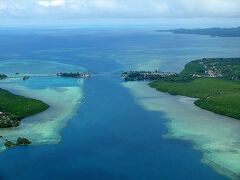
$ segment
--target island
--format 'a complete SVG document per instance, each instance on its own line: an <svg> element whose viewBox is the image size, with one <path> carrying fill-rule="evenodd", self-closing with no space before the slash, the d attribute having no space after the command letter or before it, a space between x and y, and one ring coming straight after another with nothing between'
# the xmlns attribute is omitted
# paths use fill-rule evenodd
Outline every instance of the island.
<svg viewBox="0 0 240 180"><path fill-rule="evenodd" d="M24 137L19 137L16 141L15 143L7 139L2 136L0 136L0 138L6 148L10 148L16 146L28 145L32 143L30 140Z"/></svg>
<svg viewBox="0 0 240 180"><path fill-rule="evenodd" d="M3 74L0 74L0 80L7 78L7 75Z"/></svg>
<svg viewBox="0 0 240 180"><path fill-rule="evenodd" d="M30 79L30 76L24 76L23 79L24 81Z"/></svg>
<svg viewBox="0 0 240 180"><path fill-rule="evenodd" d="M19 126L21 119L22 119L29 116L34 115L43 111L44 111L49 108L49 105L39 100L34 99L21 96L12 94L10 92L0 88L0 128L8 128L15 127Z"/></svg>
<svg viewBox="0 0 240 180"><path fill-rule="evenodd" d="M159 76L149 83L149 85L159 91L167 92L173 95L181 95L196 98L198 99L193 103L201 108L211 111L215 113L238 119L240 120L240 58L205 58L198 60L192 61L185 65L184 69L179 73L174 74L170 74L165 77L159 75ZM126 81L129 79L123 76ZM127 75L131 76L131 72ZM146 78L145 81L150 79ZM133 79L137 81L137 78Z"/></svg>
<svg viewBox="0 0 240 180"><path fill-rule="evenodd" d="M67 72L64 73L60 72L62 73L58 73L57 76L63 77L76 78L90 78L91 77L91 73L89 72L75 72L65 73Z"/></svg>
<svg viewBox="0 0 240 180"><path fill-rule="evenodd" d="M159 79L166 79L168 77L172 77L177 75L177 73L169 72L162 72L157 70L155 71L128 71L122 72L122 78L126 81L141 81L145 80L149 81Z"/></svg>
<svg viewBox="0 0 240 180"><path fill-rule="evenodd" d="M240 27L235 27L237 28L214 28L196 29L182 29L164 30L158 30L158 32L171 32L177 34L190 34L205 35L209 35L215 37L215 36L220 37L240 37Z"/></svg>

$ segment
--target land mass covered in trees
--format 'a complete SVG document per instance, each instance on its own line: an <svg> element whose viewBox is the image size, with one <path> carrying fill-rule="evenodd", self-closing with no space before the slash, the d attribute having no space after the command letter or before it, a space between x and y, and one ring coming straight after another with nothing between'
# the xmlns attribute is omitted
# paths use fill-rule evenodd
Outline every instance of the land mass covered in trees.
<svg viewBox="0 0 240 180"><path fill-rule="evenodd" d="M0 128L6 128L15 127L19 126L21 119L25 118L25 117L33 115L41 112L46 110L49 106L45 103L39 100L29 98L12 94L8 91L4 90L0 88Z"/></svg>
<svg viewBox="0 0 240 180"><path fill-rule="evenodd" d="M160 91L167 92L173 95L181 95L190 97L199 98L193 103L199 107L219 114L228 116L240 120L240 58L217 58L205 59L206 58L198 60L192 61L190 63L186 64L184 68L180 73L170 74L165 77L162 76L156 77L150 82L150 86ZM128 72L123 73L123 77L126 81L131 80L138 80L138 78L127 78L130 76L138 74L135 70L134 73ZM139 72L142 78L142 71ZM140 80L149 80L148 78Z"/></svg>
<svg viewBox="0 0 240 180"><path fill-rule="evenodd" d="M209 35L215 37L215 36L222 37L240 37L240 27L235 27L237 28L215 28L197 29L182 29L166 30L163 31L172 32L176 34L192 34L205 35ZM160 30L159 30L160 32L162 31Z"/></svg>

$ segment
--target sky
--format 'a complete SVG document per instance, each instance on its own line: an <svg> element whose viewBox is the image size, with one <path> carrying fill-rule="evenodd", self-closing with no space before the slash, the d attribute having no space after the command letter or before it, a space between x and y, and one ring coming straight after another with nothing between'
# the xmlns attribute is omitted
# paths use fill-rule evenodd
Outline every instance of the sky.
<svg viewBox="0 0 240 180"><path fill-rule="evenodd" d="M132 24L152 24L156 23L163 24L172 24L176 23L181 24L207 25L212 26L216 25L229 26L240 26L240 0L0 0L0 25L46 24L76 24L80 23L101 24L107 23Z"/></svg>

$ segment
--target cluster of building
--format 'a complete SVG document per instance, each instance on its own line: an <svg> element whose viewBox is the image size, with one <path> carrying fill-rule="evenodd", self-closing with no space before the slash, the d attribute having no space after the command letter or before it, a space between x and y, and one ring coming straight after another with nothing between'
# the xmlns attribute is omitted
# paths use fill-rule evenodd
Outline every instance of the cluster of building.
<svg viewBox="0 0 240 180"><path fill-rule="evenodd" d="M177 74L173 72L169 72L153 71L128 71L126 72L122 72L122 76L121 77L126 81L135 81L150 80L154 80L167 77L172 76Z"/></svg>
<svg viewBox="0 0 240 180"><path fill-rule="evenodd" d="M218 70L215 66L209 67L205 65L204 67L205 69L204 73L195 73L191 75L194 77L199 77L197 78L202 77L212 77L214 78L219 77L223 77L223 76L220 71L221 70Z"/></svg>
<svg viewBox="0 0 240 180"><path fill-rule="evenodd" d="M19 121L13 118L13 119L10 117L12 116L7 113L0 111L0 128L4 128L15 127L19 125Z"/></svg>
<svg viewBox="0 0 240 180"><path fill-rule="evenodd" d="M207 68L207 66L205 66L205 69L208 69L205 71L205 75L206 74L210 77L222 77L222 75L218 69L214 66L210 68Z"/></svg>

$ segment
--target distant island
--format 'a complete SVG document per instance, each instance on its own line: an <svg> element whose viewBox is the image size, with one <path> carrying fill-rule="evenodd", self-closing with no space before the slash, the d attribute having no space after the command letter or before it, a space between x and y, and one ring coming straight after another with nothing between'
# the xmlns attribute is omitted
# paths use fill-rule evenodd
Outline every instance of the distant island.
<svg viewBox="0 0 240 180"><path fill-rule="evenodd" d="M240 37L240 27L235 27L237 28L215 28L197 29L183 29L165 30L157 30L160 32L171 32L177 34L191 34L206 35L222 37Z"/></svg>
<svg viewBox="0 0 240 180"><path fill-rule="evenodd" d="M0 128L8 128L15 127L19 126L21 119L41 112L44 111L50 107L45 103L39 100L37 100L21 96L15 95L11 93L10 92L0 88Z"/></svg>
<svg viewBox="0 0 240 180"><path fill-rule="evenodd" d="M7 78L7 75L3 74L0 74L0 80Z"/></svg>
<svg viewBox="0 0 240 180"><path fill-rule="evenodd" d="M163 78L161 79L166 79L168 77L172 77L177 75L177 73L167 72L162 72L157 70L155 71L128 71L122 72L122 78L126 81L141 81L145 80L150 81L159 79Z"/></svg>
<svg viewBox="0 0 240 180"><path fill-rule="evenodd" d="M192 61L190 63L186 64L184 69L180 73L170 74L164 77L160 73L157 78L156 75L153 80L149 85L154 88L160 91L167 92L173 95L181 95L190 97L199 98L193 103L199 107L219 114L228 116L240 120L240 58L214 58L208 59L204 58L204 59ZM137 74L142 77L142 71L138 72L140 73L125 72L121 75L126 81L131 80L138 80L138 78L132 78L132 76ZM140 80L150 80L148 78ZM150 74L154 74L155 72L147 73Z"/></svg>
<svg viewBox="0 0 240 180"><path fill-rule="evenodd" d="M62 73L58 73L57 76L63 77L78 78L90 78L91 77L91 73L89 72L75 72L65 73L67 72L64 73L60 72Z"/></svg>

